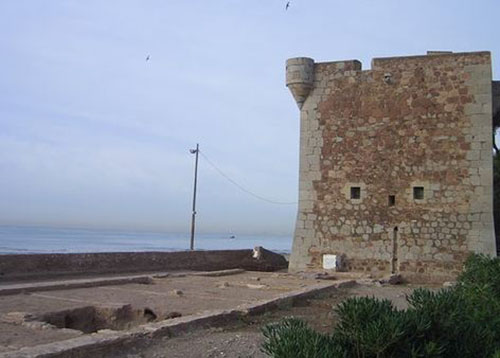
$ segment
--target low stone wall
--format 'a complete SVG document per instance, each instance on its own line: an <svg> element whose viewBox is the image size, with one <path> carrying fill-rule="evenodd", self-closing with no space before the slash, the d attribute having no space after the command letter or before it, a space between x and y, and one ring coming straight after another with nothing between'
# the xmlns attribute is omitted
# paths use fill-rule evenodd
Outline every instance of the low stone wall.
<svg viewBox="0 0 500 358"><path fill-rule="evenodd" d="M274 271L286 268L288 264L284 257L267 250L261 249L265 254L254 256L252 250L187 251L177 252L141 252L107 253L57 254L0 255L0 281L7 281L42 278L69 275L73 276L78 275L111 274L164 271L180 271L184 270L207 271L224 270L238 268L255 271Z"/></svg>

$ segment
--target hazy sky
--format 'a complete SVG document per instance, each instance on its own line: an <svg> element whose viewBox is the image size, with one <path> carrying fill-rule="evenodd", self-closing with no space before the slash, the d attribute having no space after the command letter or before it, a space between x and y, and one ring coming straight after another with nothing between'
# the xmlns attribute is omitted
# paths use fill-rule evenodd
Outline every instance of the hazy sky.
<svg viewBox="0 0 500 358"><path fill-rule="evenodd" d="M285 61L288 57L309 56L317 61L358 59L369 69L371 57L423 54L428 50L492 50L495 73L500 55L498 20L500 1L421 0L417 1L351 0L293 0L287 12L284 0L187 0L137 1L67 0L1 0L0 10L0 224L139 229L188 232L190 223L194 157L188 152L198 141L204 153L231 178L257 194L278 201L297 201L298 180L299 112L284 83ZM256 199L234 187L200 158L198 208L199 232L269 233L292 233L296 214L296 205L273 205Z"/></svg>

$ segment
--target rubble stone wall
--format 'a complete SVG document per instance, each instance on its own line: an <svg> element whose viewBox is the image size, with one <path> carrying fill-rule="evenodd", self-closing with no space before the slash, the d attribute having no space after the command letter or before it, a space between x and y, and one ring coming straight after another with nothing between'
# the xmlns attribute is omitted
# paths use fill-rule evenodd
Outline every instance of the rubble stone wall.
<svg viewBox="0 0 500 358"><path fill-rule="evenodd" d="M466 257L472 252L496 255L493 224L492 145L492 78L490 52L479 52L373 59L371 70L362 71L360 62L355 60L314 64L314 83L301 107L299 208L290 265L292 271L322 268L323 254L345 255L347 270L369 272L375 275L397 272L414 281L450 279L458 274ZM293 65L288 71L296 71Z"/></svg>

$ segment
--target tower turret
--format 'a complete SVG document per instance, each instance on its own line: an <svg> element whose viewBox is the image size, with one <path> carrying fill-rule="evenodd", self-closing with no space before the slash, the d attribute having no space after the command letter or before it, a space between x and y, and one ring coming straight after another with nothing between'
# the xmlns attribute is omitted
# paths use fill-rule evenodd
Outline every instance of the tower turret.
<svg viewBox="0 0 500 358"><path fill-rule="evenodd" d="M301 109L313 86L314 76L314 60L306 57L289 58L286 62L286 83L298 105L299 109Z"/></svg>

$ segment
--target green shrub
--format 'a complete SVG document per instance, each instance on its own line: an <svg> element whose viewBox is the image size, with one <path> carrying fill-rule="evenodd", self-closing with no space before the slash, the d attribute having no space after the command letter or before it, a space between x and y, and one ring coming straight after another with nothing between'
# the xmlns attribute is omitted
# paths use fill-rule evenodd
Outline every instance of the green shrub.
<svg viewBox="0 0 500 358"><path fill-rule="evenodd" d="M403 357L420 358L470 358L487 357L500 358L500 259L496 258L492 259L481 255L472 255L467 261L455 287L434 292L426 289L417 289L407 299L410 307L406 310L396 310L390 301L367 297L347 299L336 308L339 321L330 336L317 333L300 320L290 318L280 323L268 326L263 329L266 340L262 350L274 358L310 358L314 357L375 358Z"/></svg>
<svg viewBox="0 0 500 358"><path fill-rule="evenodd" d="M343 342L343 346L354 352L358 355L362 352L376 356L385 351L393 350L393 345L399 341L404 334L404 330L403 321L397 311L395 311L390 301L386 300L378 300L366 297L352 298L346 300L338 306L336 310L340 320L335 335L339 341Z"/></svg>
<svg viewBox="0 0 500 358"><path fill-rule="evenodd" d="M469 291L474 297L474 293L478 294L483 294L485 293L493 295L500 296L500 259L496 258L492 259L486 256L477 254L469 256L465 263L464 270L458 278L458 283L461 289Z"/></svg>
<svg viewBox="0 0 500 358"><path fill-rule="evenodd" d="M433 292L423 289L414 290L412 295L408 297L410 308L406 311L411 312L429 323L429 328L425 333L424 341L431 341L443 348L442 357L487 357L492 355L496 344L495 337L494 318L488 316L489 308L485 301L473 304L459 289L450 289Z"/></svg>
<svg viewBox="0 0 500 358"><path fill-rule="evenodd" d="M440 346L433 344L425 345L425 341L417 345L425 336L425 332L429 327L429 322L410 312L396 310L390 301L367 297L348 298L336 308L339 318L339 322L333 334L334 338L355 357L437 357L441 350Z"/></svg>
<svg viewBox="0 0 500 358"><path fill-rule="evenodd" d="M298 319L292 318L286 318L278 324L274 324L268 325L263 328L263 334L266 339L261 350L269 355L276 358L288 358L292 357L311 358L344 358L343 350L336 346L330 337L316 332L308 327L306 323Z"/></svg>

